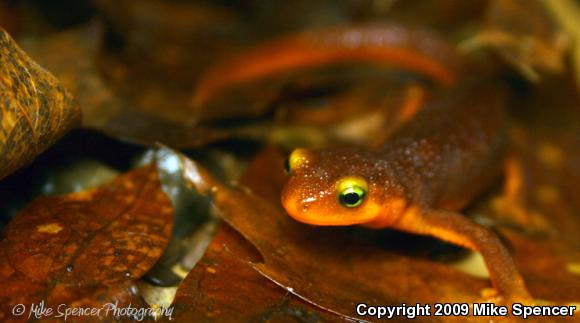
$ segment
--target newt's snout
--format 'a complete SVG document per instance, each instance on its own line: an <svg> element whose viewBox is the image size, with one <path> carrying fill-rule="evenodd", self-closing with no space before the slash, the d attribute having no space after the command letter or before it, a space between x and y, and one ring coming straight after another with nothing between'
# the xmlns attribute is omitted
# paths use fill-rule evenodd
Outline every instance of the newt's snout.
<svg viewBox="0 0 580 323"><path fill-rule="evenodd" d="M286 167L289 174L289 178L282 192L281 201L283 206L290 216L301 222L315 225L338 226L361 224L373 221L378 217L381 209L380 201L375 198L380 195L375 186L370 185L364 177L354 175L350 176L330 171L325 162L325 155L304 149L296 149L289 156L286 163Z"/></svg>

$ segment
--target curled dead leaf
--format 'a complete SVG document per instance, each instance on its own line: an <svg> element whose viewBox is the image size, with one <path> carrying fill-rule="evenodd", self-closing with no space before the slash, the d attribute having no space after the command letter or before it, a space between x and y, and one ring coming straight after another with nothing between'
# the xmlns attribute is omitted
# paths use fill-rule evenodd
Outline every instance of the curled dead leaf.
<svg viewBox="0 0 580 323"><path fill-rule="evenodd" d="M5 31L0 28L0 179L26 164L51 145L80 121L80 111L77 104L57 79L27 56Z"/></svg>

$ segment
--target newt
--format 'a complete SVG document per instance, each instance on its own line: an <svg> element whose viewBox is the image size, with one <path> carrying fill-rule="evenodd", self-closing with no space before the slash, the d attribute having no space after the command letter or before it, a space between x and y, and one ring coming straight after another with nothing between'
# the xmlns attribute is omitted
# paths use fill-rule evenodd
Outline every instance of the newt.
<svg viewBox="0 0 580 323"><path fill-rule="evenodd" d="M291 34L265 42L254 47L237 53L208 69L198 82L192 100L192 106L197 112L232 87L243 84L294 71L337 64L354 63L372 64L378 67L391 67L417 73L441 87L453 86L459 77L465 62L455 49L437 34L423 28L403 26L395 23L385 24L376 23L353 26L335 26Z"/></svg>
<svg viewBox="0 0 580 323"><path fill-rule="evenodd" d="M350 147L328 148L322 150L294 149L287 160L289 176L281 196L282 203L289 215L298 221L314 225L327 226L360 225L374 229L390 228L416 234L427 235L480 252L486 263L492 283L500 299L526 302L532 299L508 251L496 234L459 213L479 194L493 183L501 173L505 147L506 125L502 94L491 86L483 85L478 82L463 82L458 87L442 90L407 123L380 146L374 149Z"/></svg>
<svg viewBox="0 0 580 323"><path fill-rule="evenodd" d="M194 96L194 106L202 106L227 87L302 68L313 68L331 64L358 62L394 66L421 74L439 85L440 93L421 109L413 108L407 120L381 145L373 149L350 147L319 150L295 149L288 158L289 177L281 196L283 206L292 217L299 221L315 225L361 225L375 229L390 228L423 235L429 235L480 252L486 261L492 283L500 297L512 301L528 302L532 299L508 251L494 233L459 213L466 206L500 175L505 143L505 125L502 96L495 88L483 86L477 82L464 82L466 60L436 34L425 30L393 24L385 25L350 26L316 30L271 41L235 56L231 60L212 69L201 80Z"/></svg>
<svg viewBox="0 0 580 323"><path fill-rule="evenodd" d="M391 59L402 67L432 77L441 86L438 93L382 144L372 149L352 147L332 148L314 151L300 148L293 151L288 158L289 177L282 193L282 204L290 216L301 222L320 226L360 225L376 229L389 228L422 235L428 235L481 253L486 263L492 283L500 299L528 302L533 300L507 249L494 233L459 213L464 208L495 181L500 174L505 151L506 125L501 91L482 82L465 80L464 64L459 54L439 49L451 47L438 38L417 37L424 32L410 32L400 26L381 29L388 37L368 36L379 32L375 27L352 39L380 39L383 63ZM407 57L383 54L388 51L393 51ZM357 49L365 48L369 42L361 41ZM425 66L439 66L437 73ZM415 64L417 57L422 64ZM269 60L276 61L275 54Z"/></svg>

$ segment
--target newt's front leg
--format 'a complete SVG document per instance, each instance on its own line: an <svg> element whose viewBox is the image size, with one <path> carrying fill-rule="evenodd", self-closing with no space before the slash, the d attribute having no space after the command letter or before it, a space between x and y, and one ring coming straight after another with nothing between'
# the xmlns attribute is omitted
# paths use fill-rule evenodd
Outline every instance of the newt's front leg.
<svg viewBox="0 0 580 323"><path fill-rule="evenodd" d="M517 270L514 262L508 251L495 233L460 214L448 211L438 210L422 210L418 208L410 208L394 227L397 229L417 234L428 235L481 253L488 269L492 283L502 301L530 303L533 299L527 290L523 279Z"/></svg>

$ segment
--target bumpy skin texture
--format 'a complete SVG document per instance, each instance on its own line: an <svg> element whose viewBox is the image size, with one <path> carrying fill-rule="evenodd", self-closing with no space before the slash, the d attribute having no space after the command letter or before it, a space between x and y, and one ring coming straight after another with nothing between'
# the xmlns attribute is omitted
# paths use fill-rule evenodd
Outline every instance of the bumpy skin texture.
<svg viewBox="0 0 580 323"><path fill-rule="evenodd" d="M505 129L505 117L501 108L502 104L501 94L488 88L479 88L475 85L464 86L447 91L421 113L406 127L385 144L377 153L376 160L381 160L374 167L384 170L383 180L391 179L402 185L406 194L405 198L411 203L419 206L450 210L460 210L497 177L504 147Z"/></svg>
<svg viewBox="0 0 580 323"><path fill-rule="evenodd" d="M318 151L299 150L293 155L304 155L303 163L292 172L284 191L282 201L291 215L307 223L335 225L367 224L382 227L377 221L386 218L381 215L386 204L402 200L406 205L455 211L461 209L497 177L504 144L504 118L501 107L501 95L491 91L485 91L486 95L474 97L473 93L482 89L470 84L446 91L422 110L414 119L379 148L373 151L354 148L334 148ZM336 182L345 177L361 177L367 181L369 188L366 200L359 208L346 209L337 202ZM366 216L360 217L364 212Z"/></svg>

